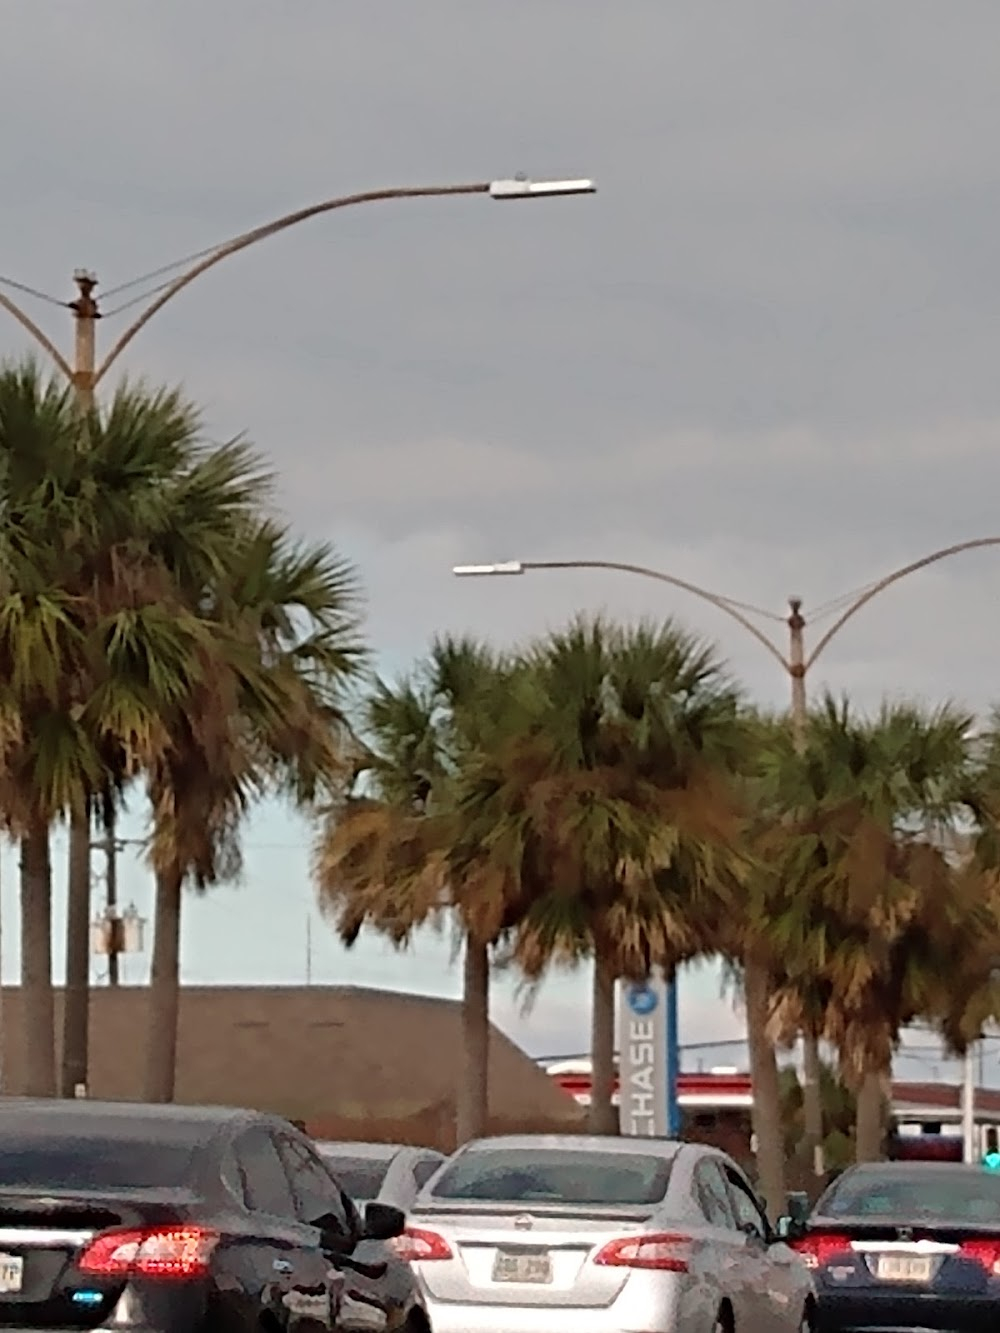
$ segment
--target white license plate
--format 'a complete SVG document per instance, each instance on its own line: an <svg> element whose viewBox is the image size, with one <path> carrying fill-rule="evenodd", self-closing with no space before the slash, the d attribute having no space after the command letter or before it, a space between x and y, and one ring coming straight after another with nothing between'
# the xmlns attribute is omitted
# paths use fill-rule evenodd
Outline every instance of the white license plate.
<svg viewBox="0 0 1000 1333"><path fill-rule="evenodd" d="M925 1283L930 1280L932 1268L931 1259L925 1256L891 1255L880 1255L877 1260L876 1275L880 1280L916 1283Z"/></svg>
<svg viewBox="0 0 1000 1333"><path fill-rule="evenodd" d="M548 1253L514 1253L498 1251L493 1268L493 1281L498 1282L533 1284L546 1284L552 1282L552 1269L551 1258Z"/></svg>
<svg viewBox="0 0 1000 1333"><path fill-rule="evenodd" d="M22 1289L24 1261L22 1257L5 1254L0 1254L0 1294L20 1293Z"/></svg>

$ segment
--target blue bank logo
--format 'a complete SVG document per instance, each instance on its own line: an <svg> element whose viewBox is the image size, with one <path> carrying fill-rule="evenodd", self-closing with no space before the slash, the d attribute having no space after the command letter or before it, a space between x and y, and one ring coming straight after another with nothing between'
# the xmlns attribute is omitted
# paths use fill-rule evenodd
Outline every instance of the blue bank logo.
<svg viewBox="0 0 1000 1333"><path fill-rule="evenodd" d="M658 997L656 991L646 983L630 985L626 992L626 1001L632 1013L641 1017L646 1017L654 1012L658 1004Z"/></svg>

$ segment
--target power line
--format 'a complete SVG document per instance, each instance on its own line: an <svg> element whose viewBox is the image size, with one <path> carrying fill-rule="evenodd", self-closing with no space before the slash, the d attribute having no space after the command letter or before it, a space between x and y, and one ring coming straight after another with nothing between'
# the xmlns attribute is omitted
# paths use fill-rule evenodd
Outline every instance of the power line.
<svg viewBox="0 0 1000 1333"><path fill-rule="evenodd" d="M70 308L70 302L56 298L47 293L8 277L0 275L0 284L47 303L63 308Z"/></svg>
<svg viewBox="0 0 1000 1333"><path fill-rule="evenodd" d="M141 285L170 273L181 267L194 263L221 248L221 244L218 243L190 254L103 291L102 295L105 300L137 286ZM162 288L157 288L153 290L162 290ZM118 309L125 309L124 305Z"/></svg>

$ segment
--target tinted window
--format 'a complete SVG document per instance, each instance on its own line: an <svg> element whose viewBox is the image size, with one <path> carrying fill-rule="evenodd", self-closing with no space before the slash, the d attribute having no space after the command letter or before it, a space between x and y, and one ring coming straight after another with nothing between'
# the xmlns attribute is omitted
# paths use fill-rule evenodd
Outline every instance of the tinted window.
<svg viewBox="0 0 1000 1333"><path fill-rule="evenodd" d="M422 1189L441 1164L438 1159L426 1158L417 1162L413 1169L413 1175L417 1187Z"/></svg>
<svg viewBox="0 0 1000 1333"><path fill-rule="evenodd" d="M696 1195L702 1211L707 1220L715 1226L732 1230L734 1226L734 1221L730 1206L725 1179L718 1163L711 1160L704 1160L697 1165L695 1176Z"/></svg>
<svg viewBox="0 0 1000 1333"><path fill-rule="evenodd" d="M350 1231L346 1210L338 1187L308 1144L301 1140L283 1136L280 1142L281 1152L291 1180L297 1216L303 1221L311 1224L323 1216L330 1216L336 1219L336 1226L346 1236Z"/></svg>
<svg viewBox="0 0 1000 1333"><path fill-rule="evenodd" d="M327 1167L343 1190L352 1198L364 1202L374 1200L379 1194L385 1179L391 1159L365 1158L351 1158L339 1156L331 1156L324 1153L322 1157Z"/></svg>
<svg viewBox="0 0 1000 1333"><path fill-rule="evenodd" d="M241 1136L236 1145L236 1158L246 1204L250 1209L289 1219L296 1216L290 1183L273 1139L265 1129L254 1129Z"/></svg>
<svg viewBox="0 0 1000 1333"><path fill-rule="evenodd" d="M735 1171L727 1168L725 1172L729 1188L729 1195L738 1227L742 1229L752 1229L762 1239L766 1238L768 1229L764 1216L756 1200L746 1184Z"/></svg>
<svg viewBox="0 0 1000 1333"><path fill-rule="evenodd" d="M816 1211L833 1217L842 1216L918 1219L923 1217L975 1222L996 1222L1000 1214L1000 1177L988 1171L958 1167L953 1171L931 1168L925 1171L918 1168L887 1171L868 1170L848 1174L841 1178L821 1201Z"/></svg>
<svg viewBox="0 0 1000 1333"><path fill-rule="evenodd" d="M444 1170L432 1189L435 1198L528 1202L642 1205L656 1203L664 1198L669 1174L670 1160L647 1155L566 1149L509 1149L478 1149L463 1154Z"/></svg>
<svg viewBox="0 0 1000 1333"><path fill-rule="evenodd" d="M0 1188L79 1189L150 1188L175 1187L193 1184L196 1167L196 1148L190 1144L173 1144L168 1141L104 1138L94 1136L67 1138L15 1136L5 1132L0 1143Z"/></svg>

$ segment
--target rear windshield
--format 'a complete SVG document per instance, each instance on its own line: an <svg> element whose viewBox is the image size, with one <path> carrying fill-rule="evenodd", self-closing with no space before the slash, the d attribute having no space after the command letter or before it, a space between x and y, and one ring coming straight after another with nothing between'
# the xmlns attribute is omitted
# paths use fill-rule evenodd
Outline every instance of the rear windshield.
<svg viewBox="0 0 1000 1333"><path fill-rule="evenodd" d="M862 1172L842 1178L816 1208L818 1212L831 1217L899 1218L916 1219L922 1217L974 1222L1000 1222L1000 1176L984 1170L958 1168L952 1172L935 1169L927 1171Z"/></svg>
<svg viewBox="0 0 1000 1333"><path fill-rule="evenodd" d="M670 1161L651 1155L563 1149L510 1149L472 1150L461 1155L435 1179L432 1194L440 1199L611 1205L645 1205L660 1202L666 1193Z"/></svg>
<svg viewBox="0 0 1000 1333"><path fill-rule="evenodd" d="M160 1188L178 1188L193 1185L194 1151L192 1145L122 1139L79 1138L68 1141L52 1137L19 1139L4 1134L0 1139L0 1189L42 1189L55 1191Z"/></svg>
<svg viewBox="0 0 1000 1333"><path fill-rule="evenodd" d="M384 1183L391 1159L365 1158L352 1158L323 1154L323 1160L343 1190L355 1201L367 1202L376 1199Z"/></svg>

